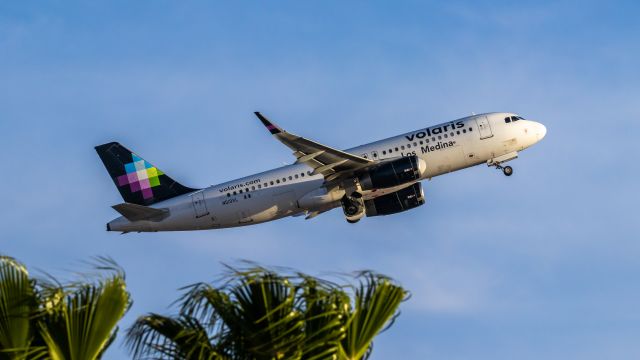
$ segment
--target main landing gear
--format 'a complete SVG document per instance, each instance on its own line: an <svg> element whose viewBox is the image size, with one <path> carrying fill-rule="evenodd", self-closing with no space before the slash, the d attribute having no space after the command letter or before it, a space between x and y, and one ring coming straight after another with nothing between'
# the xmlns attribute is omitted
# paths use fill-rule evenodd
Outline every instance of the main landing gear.
<svg viewBox="0 0 640 360"><path fill-rule="evenodd" d="M499 164L495 164L496 169L501 170L505 176L511 176L513 173L513 169L511 166L507 166L503 167Z"/></svg>

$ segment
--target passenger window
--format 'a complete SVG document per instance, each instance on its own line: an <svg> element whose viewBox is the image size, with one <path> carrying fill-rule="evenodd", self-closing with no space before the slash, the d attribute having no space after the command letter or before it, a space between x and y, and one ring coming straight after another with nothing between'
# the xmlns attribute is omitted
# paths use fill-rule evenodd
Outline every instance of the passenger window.
<svg viewBox="0 0 640 360"><path fill-rule="evenodd" d="M241 190L240 188L239 193L242 194L243 192L242 188Z"/></svg>
<svg viewBox="0 0 640 360"><path fill-rule="evenodd" d="M282 180L282 182L286 182L286 178L283 177Z"/></svg>
<svg viewBox="0 0 640 360"><path fill-rule="evenodd" d="M454 132L451 132L450 135L452 138L454 136Z"/></svg>
<svg viewBox="0 0 640 360"><path fill-rule="evenodd" d="M258 189L261 189L262 187L262 186L260 183L258 186Z"/></svg>
<svg viewBox="0 0 640 360"><path fill-rule="evenodd" d="M466 129L463 129L463 133L466 133L467 132Z"/></svg>
<svg viewBox="0 0 640 360"><path fill-rule="evenodd" d="M469 128L469 132L471 132L473 129L474 128Z"/></svg>
<svg viewBox="0 0 640 360"><path fill-rule="evenodd" d="M396 152L400 150L399 149L398 147L395 147L395 150Z"/></svg>
<svg viewBox="0 0 640 360"><path fill-rule="evenodd" d="M304 177L306 175L303 173L301 173L301 177Z"/></svg>
<svg viewBox="0 0 640 360"><path fill-rule="evenodd" d="M411 148L411 144L407 144L407 148Z"/></svg>
<svg viewBox="0 0 640 360"><path fill-rule="evenodd" d="M433 142L435 142L436 138L434 137L432 137L431 140Z"/></svg>
<svg viewBox="0 0 640 360"><path fill-rule="evenodd" d="M401 146L401 150L405 150L405 146Z"/></svg>
<svg viewBox="0 0 640 360"><path fill-rule="evenodd" d="M227 193L227 197L230 197L232 195L229 193Z"/></svg>
<svg viewBox="0 0 640 360"><path fill-rule="evenodd" d="M457 135L460 135L461 134L459 130L457 131Z"/></svg>
<svg viewBox="0 0 640 360"><path fill-rule="evenodd" d="M428 144L429 143L429 139L426 139L426 143Z"/></svg>
<svg viewBox="0 0 640 360"><path fill-rule="evenodd" d="M383 150L382 153L384 155L386 155L386 150Z"/></svg>
<svg viewBox="0 0 640 360"><path fill-rule="evenodd" d="M414 147L417 147L417 143L415 142L413 143Z"/></svg>
<svg viewBox="0 0 640 360"><path fill-rule="evenodd" d="M377 158L378 156L377 152L374 152L373 155L374 158Z"/></svg>
<svg viewBox="0 0 640 360"><path fill-rule="evenodd" d="M439 135L438 138L438 140L442 140L442 136Z"/></svg>
<svg viewBox="0 0 640 360"><path fill-rule="evenodd" d="M288 179L291 180L293 179L292 176L289 176Z"/></svg>
<svg viewBox="0 0 640 360"><path fill-rule="evenodd" d="M419 144L420 142L420 145L422 145L424 144L423 140L420 140ZM427 141L428 141L428 140L427 139Z"/></svg>
<svg viewBox="0 0 640 360"><path fill-rule="evenodd" d="M295 179L298 179L299 177L299 175L297 174L295 174Z"/></svg>
<svg viewBox="0 0 640 360"><path fill-rule="evenodd" d="M448 138L448 135L446 134L444 134L444 138Z"/></svg>
<svg viewBox="0 0 640 360"><path fill-rule="evenodd" d="M388 152L391 153L392 153L392 149L389 149Z"/></svg>
<svg viewBox="0 0 640 360"><path fill-rule="evenodd" d="M279 178L278 180L277 178L276 183L279 184L280 182Z"/></svg>
<svg viewBox="0 0 640 360"><path fill-rule="evenodd" d="M274 181L270 181L270 185L274 185Z"/></svg>

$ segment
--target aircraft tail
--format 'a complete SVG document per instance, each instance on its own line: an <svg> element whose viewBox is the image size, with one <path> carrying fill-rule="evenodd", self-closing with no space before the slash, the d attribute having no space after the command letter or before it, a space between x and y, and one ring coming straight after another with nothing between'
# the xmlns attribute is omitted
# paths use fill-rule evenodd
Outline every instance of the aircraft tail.
<svg viewBox="0 0 640 360"><path fill-rule="evenodd" d="M198 190L183 186L146 161L117 142L112 142L101 145L95 147L97 152L125 202L134 204L147 206L173 197Z"/></svg>

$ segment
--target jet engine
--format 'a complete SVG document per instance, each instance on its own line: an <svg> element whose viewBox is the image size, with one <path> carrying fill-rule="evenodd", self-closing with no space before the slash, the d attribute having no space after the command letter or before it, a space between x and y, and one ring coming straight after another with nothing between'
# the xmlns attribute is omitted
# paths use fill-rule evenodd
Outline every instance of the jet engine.
<svg viewBox="0 0 640 360"><path fill-rule="evenodd" d="M363 190L368 190L388 188L405 184L421 179L425 175L426 169L426 162L415 155L400 158L395 160L384 162L369 168L363 173L358 176L359 183Z"/></svg>
<svg viewBox="0 0 640 360"><path fill-rule="evenodd" d="M369 200L364 201L365 211L367 217L393 214L401 212L423 205L425 201L424 193L420 182L415 184L395 192Z"/></svg>

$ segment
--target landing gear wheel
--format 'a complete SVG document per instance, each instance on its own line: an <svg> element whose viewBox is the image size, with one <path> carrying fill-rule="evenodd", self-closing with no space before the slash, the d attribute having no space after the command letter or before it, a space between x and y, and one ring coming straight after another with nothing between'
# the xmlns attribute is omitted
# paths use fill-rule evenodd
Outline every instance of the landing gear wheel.
<svg viewBox="0 0 640 360"><path fill-rule="evenodd" d="M503 172L505 176L511 176L513 174L513 170L512 167L508 166L506 166L503 168Z"/></svg>

